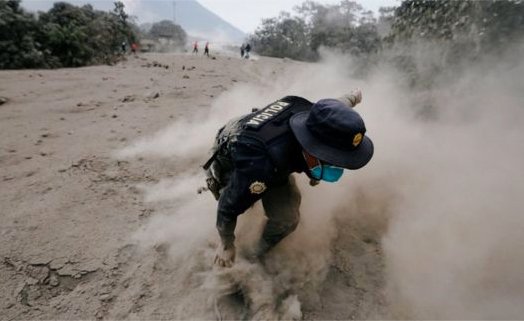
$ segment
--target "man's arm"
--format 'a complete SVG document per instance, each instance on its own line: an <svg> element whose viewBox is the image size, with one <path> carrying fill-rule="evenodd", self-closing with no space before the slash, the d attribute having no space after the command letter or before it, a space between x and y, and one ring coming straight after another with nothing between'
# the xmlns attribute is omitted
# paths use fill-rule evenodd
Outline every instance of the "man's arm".
<svg viewBox="0 0 524 321"><path fill-rule="evenodd" d="M227 185L222 192L219 200L217 214L217 228L222 244L217 253L215 260L215 264L222 266L232 266L235 256L235 245L234 247L235 235L234 233L236 225L237 217L241 214L262 197L273 172L274 168L264 149L256 144L245 144L237 143L233 149L233 155L234 169Z"/></svg>

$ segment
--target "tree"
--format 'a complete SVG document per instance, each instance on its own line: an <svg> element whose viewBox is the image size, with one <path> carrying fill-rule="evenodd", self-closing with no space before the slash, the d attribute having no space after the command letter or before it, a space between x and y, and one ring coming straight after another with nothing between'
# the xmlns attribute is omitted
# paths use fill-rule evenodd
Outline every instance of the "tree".
<svg viewBox="0 0 524 321"><path fill-rule="evenodd" d="M390 33L384 38L385 49L384 56L390 57L398 69L407 73L413 87L429 88L436 78L444 73L460 72L461 68L467 68L471 62L490 56L498 56L517 43L521 42L524 36L524 3L520 1L502 1L490 0L480 1L466 0L462 1L446 0L437 1L421 0L404 0L399 7L395 8L393 17L387 17L391 25Z"/></svg>
<svg viewBox="0 0 524 321"><path fill-rule="evenodd" d="M92 59L95 53L95 49L90 44L89 24L93 18L92 15L92 7L88 6L80 8L64 2L57 2L53 6L47 13L41 14L40 21L43 32L40 38L52 56L57 57L62 66L72 67L76 67L92 63Z"/></svg>
<svg viewBox="0 0 524 321"><path fill-rule="evenodd" d="M163 38L168 40L176 47L183 47L185 44L187 39L187 35L183 28L179 25L175 24L169 20L163 20L152 25L150 31L149 29L149 34L152 38L157 39Z"/></svg>
<svg viewBox="0 0 524 321"><path fill-rule="evenodd" d="M45 65L45 58L40 45L35 39L39 32L38 23L34 16L25 12L20 6L20 0L8 0L10 1L0 0L0 69L15 68L22 68L26 67L33 68Z"/></svg>
<svg viewBox="0 0 524 321"><path fill-rule="evenodd" d="M447 47L452 59L471 58L488 53L496 52L521 39L524 34L524 3L517 0L498 1L492 0L478 1L466 0L462 1L444 0L439 1L419 0L405 0L396 8L391 33L387 40L391 43L400 43L407 44L422 40L428 42L438 42L440 47Z"/></svg>
<svg viewBox="0 0 524 321"><path fill-rule="evenodd" d="M40 13L38 19L34 16L23 11L20 7L20 0L0 0L0 68L40 68L73 67L99 63L111 63L117 57L119 45L123 39L135 40L137 36L126 14L122 3L115 3L115 9L112 13L94 10L91 4L79 7L63 2L56 2L48 12Z"/></svg>
<svg viewBox="0 0 524 321"><path fill-rule="evenodd" d="M381 40L376 27L376 21L371 11L367 11L354 1L344 0L339 4L331 5L323 5L310 0L295 8L298 16L293 17L288 13L282 13L278 18L265 19L250 39L260 54L279 57L284 56L301 60L316 60L318 56L318 49L322 46L336 49L354 56L367 59L369 55L377 53L380 48Z"/></svg>
<svg viewBox="0 0 524 321"><path fill-rule="evenodd" d="M125 35L128 41L132 43L138 41L138 32L139 28L134 24L130 22L130 16L124 11L125 7L124 3L120 1L114 2L115 7L112 13L118 23L118 30L120 34Z"/></svg>
<svg viewBox="0 0 524 321"><path fill-rule="evenodd" d="M364 10L362 6L353 1L344 0L339 5L333 5L323 6L316 4L310 5L314 10L308 12L313 13L310 26L311 32L311 46L313 50L317 50L321 46L336 48L357 57L363 57L378 52L380 45L380 38L377 31L376 20L371 11Z"/></svg>
<svg viewBox="0 0 524 321"><path fill-rule="evenodd" d="M279 17L263 20L262 24L249 39L250 42L259 54L277 57L288 57L294 59L305 60L309 60L314 56L309 47L308 30L304 20L296 17L292 17L287 13L281 13Z"/></svg>
<svg viewBox="0 0 524 321"><path fill-rule="evenodd" d="M123 26L126 26L129 15L126 13L124 9L125 7L124 3L120 1L116 1L115 3L114 1L115 8L113 9L113 13L117 16L119 21L121 22Z"/></svg>

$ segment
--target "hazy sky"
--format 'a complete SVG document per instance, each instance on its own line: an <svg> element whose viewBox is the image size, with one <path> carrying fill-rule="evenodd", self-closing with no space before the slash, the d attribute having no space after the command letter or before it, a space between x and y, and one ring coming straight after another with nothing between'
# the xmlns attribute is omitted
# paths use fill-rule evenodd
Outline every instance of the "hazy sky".
<svg viewBox="0 0 524 321"><path fill-rule="evenodd" d="M292 11L293 7L304 2L306 0L198 0L198 2L238 28L247 33L253 32L260 23L262 18L268 18L277 16L282 11ZM139 17L139 23L150 22L157 19L141 9L147 1L166 1L171 2L174 0L122 0L126 5L126 11L131 14ZM391 6L400 4L399 0L356 0L365 8L378 12L378 8L384 6ZM97 8L104 10L108 10L113 8L113 0L65 0L66 2L87 3L91 3ZM23 5L27 8L33 10L45 10L49 9L51 1L47 0L23 0ZM315 0L316 2L326 4L340 3L340 0ZM183 0L175 0L178 2Z"/></svg>
<svg viewBox="0 0 524 321"><path fill-rule="evenodd" d="M261 19L276 16L282 11L291 11L293 7L304 2L306 0L197 0L203 5L237 27L246 32L252 32L260 23ZM398 5L400 3L395 0L356 0L365 8L378 12L378 7ZM315 0L319 3L340 3L340 0Z"/></svg>

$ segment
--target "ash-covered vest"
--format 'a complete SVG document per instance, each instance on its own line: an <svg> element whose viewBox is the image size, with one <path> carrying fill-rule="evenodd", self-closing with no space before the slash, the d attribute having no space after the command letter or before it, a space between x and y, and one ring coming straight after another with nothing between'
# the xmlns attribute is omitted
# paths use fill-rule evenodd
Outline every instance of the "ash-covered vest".
<svg viewBox="0 0 524 321"><path fill-rule="evenodd" d="M267 145L270 145L271 141L286 133L290 130L289 125L289 120L294 114L305 111L309 111L313 103L301 97L295 96L286 96L261 109L246 116L239 120L240 127L242 130L242 134L253 137L261 141Z"/></svg>
<svg viewBox="0 0 524 321"><path fill-rule="evenodd" d="M285 172L288 170L290 154L296 152L294 149L288 149L290 141L295 141L289 125L289 120L294 114L305 111L309 111L313 103L301 97L293 96L287 96L241 119L240 123L241 130L240 135L252 137L263 143L276 168L280 171Z"/></svg>
<svg viewBox="0 0 524 321"><path fill-rule="evenodd" d="M253 112L238 119L231 121L223 127L218 132L213 150L213 155L203 166L206 170L211 167L212 176L216 177L219 182L223 184L232 168L232 164L230 164L229 143L237 140L239 136L247 136L255 139L264 145L276 167L284 170L286 163L286 156L282 154L277 145L273 143L280 138L286 135L291 135L290 131L289 120L294 114L305 111L309 111L313 103L301 97L295 96L287 96L278 100L259 110Z"/></svg>

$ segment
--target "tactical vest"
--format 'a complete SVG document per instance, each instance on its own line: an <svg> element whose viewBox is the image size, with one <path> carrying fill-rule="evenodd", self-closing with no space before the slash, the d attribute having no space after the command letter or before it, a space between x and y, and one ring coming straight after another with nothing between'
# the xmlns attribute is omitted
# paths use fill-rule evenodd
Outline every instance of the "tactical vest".
<svg viewBox="0 0 524 321"><path fill-rule="evenodd" d="M234 141L240 136L247 136L255 139L263 144L268 148L268 152L277 167L281 161L269 147L273 141L282 136L290 133L289 120L294 114L305 111L309 111L313 103L301 97L295 96L287 96L278 100L259 110L253 112L238 119L234 119L221 128L217 134L211 157L202 168L208 170L208 176L214 177L222 186L227 180L232 169L231 158L229 154L229 144Z"/></svg>
<svg viewBox="0 0 524 321"><path fill-rule="evenodd" d="M295 96L288 96L276 101L271 104L240 119L239 123L241 130L239 134L252 137L268 145L275 139L286 133L290 130L289 125L289 120L294 114L305 111L309 111L313 103L301 97Z"/></svg>

